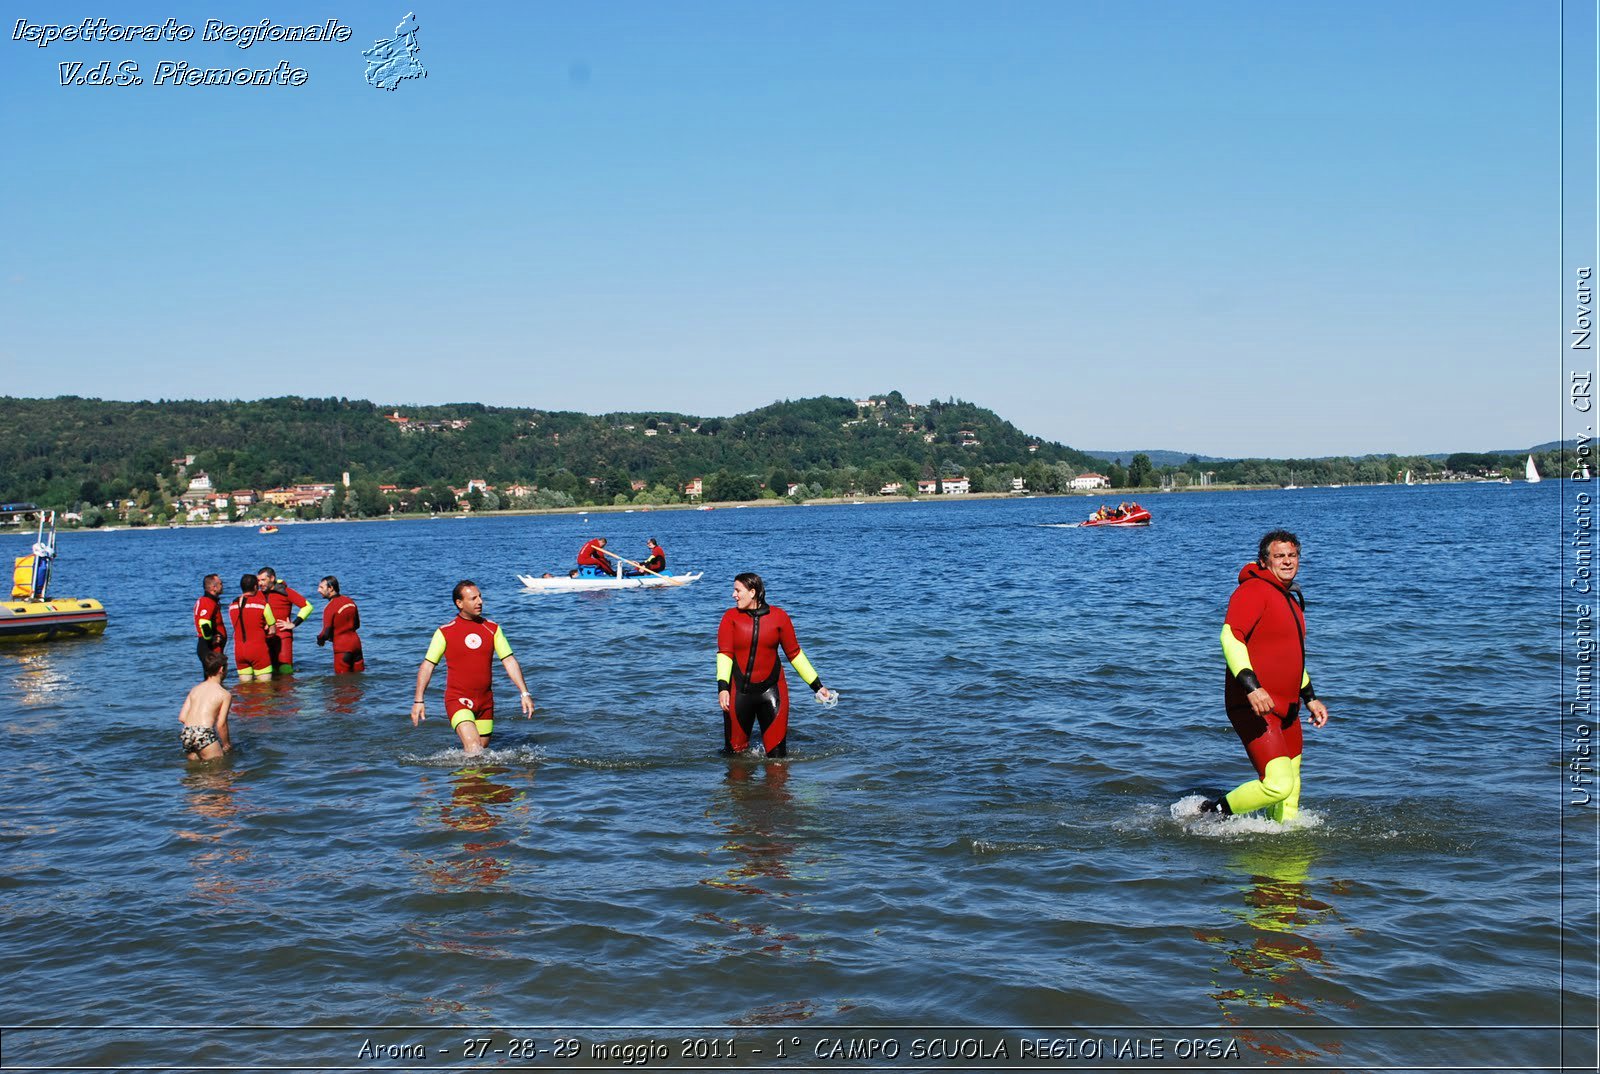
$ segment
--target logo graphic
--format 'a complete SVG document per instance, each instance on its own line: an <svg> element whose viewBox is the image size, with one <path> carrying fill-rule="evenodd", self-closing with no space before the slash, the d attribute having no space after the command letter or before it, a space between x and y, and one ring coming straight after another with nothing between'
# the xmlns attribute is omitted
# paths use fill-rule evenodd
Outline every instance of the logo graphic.
<svg viewBox="0 0 1600 1074"><path fill-rule="evenodd" d="M483 640L481 636L477 634L468 634L464 640L464 644L468 649L475 650L481 647Z"/></svg>
<svg viewBox="0 0 1600 1074"><path fill-rule="evenodd" d="M427 77L427 72L417 58L420 48L417 42L418 24L414 13L408 13L395 29L395 36L390 39L378 39L373 47L362 52L368 62L364 80L375 88L394 91L404 79Z"/></svg>
<svg viewBox="0 0 1600 1074"><path fill-rule="evenodd" d="M475 708L473 699L463 697L459 697L457 700L459 706L468 710L472 710Z"/></svg>

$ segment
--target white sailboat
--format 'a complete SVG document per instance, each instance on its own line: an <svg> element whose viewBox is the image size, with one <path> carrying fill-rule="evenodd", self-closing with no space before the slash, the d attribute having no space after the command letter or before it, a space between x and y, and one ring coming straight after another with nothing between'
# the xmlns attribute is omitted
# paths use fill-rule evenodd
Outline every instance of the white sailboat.
<svg viewBox="0 0 1600 1074"><path fill-rule="evenodd" d="M1525 480L1529 483L1537 483L1541 481L1541 477L1535 465L1533 457L1531 454L1527 457Z"/></svg>
<svg viewBox="0 0 1600 1074"><path fill-rule="evenodd" d="M1406 470L1404 477L1404 484L1408 486L1413 485L1414 483L1411 470Z"/></svg>

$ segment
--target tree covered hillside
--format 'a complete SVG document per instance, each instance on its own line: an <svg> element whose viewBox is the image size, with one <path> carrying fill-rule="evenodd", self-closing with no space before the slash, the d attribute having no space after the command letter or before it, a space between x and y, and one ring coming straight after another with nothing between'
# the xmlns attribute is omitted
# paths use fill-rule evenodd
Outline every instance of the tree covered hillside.
<svg viewBox="0 0 1600 1074"><path fill-rule="evenodd" d="M864 405L834 396L785 401L728 418L640 412L600 415L466 404L420 407L381 406L364 400L283 398L246 402L196 401L122 402L70 397L49 400L0 397L0 498L62 508L137 497L167 515L193 474L204 472L218 492L336 481L347 471L356 484L430 489L459 487L476 478L495 488L530 485L578 503L610 503L638 496L637 481L658 496L678 494L694 478L704 478L710 498L751 498L801 482L810 495L878 490L886 482L969 475L977 485L1032 464L1040 480L1095 467L1099 461L1058 444L1042 442L976 404L953 400L914 404L893 391ZM193 455L181 478L173 462Z"/></svg>

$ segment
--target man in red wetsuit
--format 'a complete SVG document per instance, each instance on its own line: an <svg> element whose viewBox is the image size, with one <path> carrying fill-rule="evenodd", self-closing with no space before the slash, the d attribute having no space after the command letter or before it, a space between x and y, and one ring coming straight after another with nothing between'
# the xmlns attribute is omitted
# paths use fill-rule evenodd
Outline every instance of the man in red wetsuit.
<svg viewBox="0 0 1600 1074"><path fill-rule="evenodd" d="M616 568L612 565L608 556L602 551L607 543L607 539L603 537L597 537L586 543L578 554L577 561L579 568L590 567L595 568L604 574L616 574Z"/></svg>
<svg viewBox="0 0 1600 1074"><path fill-rule="evenodd" d="M275 618L265 595L259 591L258 574L245 574L240 581L241 594L229 605L229 615L233 626L235 659L240 680L269 679L273 673L273 665L267 642L275 627Z"/></svg>
<svg viewBox="0 0 1600 1074"><path fill-rule="evenodd" d="M780 647L802 679L824 704L837 695L825 687L799 645L789 616L782 609L766 604L764 583L758 574L748 572L737 575L733 587L734 607L725 612L718 629L717 654L718 703L723 713L724 755L743 752L750 748L752 728L759 722L764 755L775 758L786 757L788 698L786 681L778 655Z"/></svg>
<svg viewBox="0 0 1600 1074"><path fill-rule="evenodd" d="M316 639L319 646L332 642L335 674L347 674L365 671L364 656L358 632L360 625L359 612L353 600L341 594L338 579L334 576L326 576L319 583L318 592L326 601L322 630Z"/></svg>
<svg viewBox="0 0 1600 1074"><path fill-rule="evenodd" d="M267 642L276 675L293 674L293 630L308 619L314 610L313 606L303 595L279 581L273 568L265 566L258 571L259 588L266 596L277 623L276 629Z"/></svg>
<svg viewBox="0 0 1600 1074"><path fill-rule="evenodd" d="M529 719L536 710L519 665L500 626L482 617L483 599L475 583L465 579L455 586L452 594L458 613L455 619L437 629L418 670L411 717L415 727L426 717L425 691L440 658L446 661L445 710L467 754L483 751L493 730L492 659L499 658L509 677L521 692L521 711Z"/></svg>
<svg viewBox="0 0 1600 1074"><path fill-rule="evenodd" d="M1268 816L1280 822L1294 819L1298 813L1303 735L1299 715L1302 705L1309 711L1313 725L1320 728L1328 721L1327 707L1317 699L1305 666L1305 618L1303 597L1294 581L1299 569L1300 543L1289 531L1273 530L1260 539L1257 560L1239 571L1239 585L1231 597L1220 639L1228 669L1225 679L1225 709L1259 776L1223 796L1203 802L1202 811L1229 814L1268 808Z"/></svg>
<svg viewBox="0 0 1600 1074"><path fill-rule="evenodd" d="M197 655L203 656L207 652L224 652L228 641L228 632L223 609L218 599L224 586L218 574L208 574L203 579L201 596L197 599L193 611L194 626L197 639Z"/></svg>

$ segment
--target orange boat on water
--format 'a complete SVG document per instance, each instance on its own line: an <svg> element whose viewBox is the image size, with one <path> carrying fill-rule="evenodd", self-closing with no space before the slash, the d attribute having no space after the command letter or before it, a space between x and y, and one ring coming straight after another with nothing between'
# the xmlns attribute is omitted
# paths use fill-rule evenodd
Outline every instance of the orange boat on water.
<svg viewBox="0 0 1600 1074"><path fill-rule="evenodd" d="M1079 524L1080 527L1113 526L1129 527L1134 526L1150 526L1152 519L1150 511L1136 503L1125 503L1115 507L1103 506L1087 520Z"/></svg>
<svg viewBox="0 0 1600 1074"><path fill-rule="evenodd" d="M275 525L264 525L259 528L258 532L262 534L274 534L278 532L278 527Z"/></svg>

